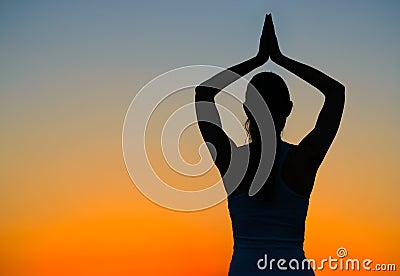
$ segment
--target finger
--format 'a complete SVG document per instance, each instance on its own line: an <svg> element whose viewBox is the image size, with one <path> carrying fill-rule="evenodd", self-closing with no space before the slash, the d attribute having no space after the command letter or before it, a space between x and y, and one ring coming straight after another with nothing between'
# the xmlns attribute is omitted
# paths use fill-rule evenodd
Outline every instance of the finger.
<svg viewBox="0 0 400 276"><path fill-rule="evenodd" d="M263 29L265 29L269 22L269 16L268 13L265 17L263 27Z"/></svg>
<svg viewBox="0 0 400 276"><path fill-rule="evenodd" d="M266 28L270 28L272 22L271 15L269 14L267 14L265 18L264 27Z"/></svg>
<svg viewBox="0 0 400 276"><path fill-rule="evenodd" d="M273 32L275 32L274 28L274 24L271 16L270 20L270 24L269 24L271 29L272 29Z"/></svg>

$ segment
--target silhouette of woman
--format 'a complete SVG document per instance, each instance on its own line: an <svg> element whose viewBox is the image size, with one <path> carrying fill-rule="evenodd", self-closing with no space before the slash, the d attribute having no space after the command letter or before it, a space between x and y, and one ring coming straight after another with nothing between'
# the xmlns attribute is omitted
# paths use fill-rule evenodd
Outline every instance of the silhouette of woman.
<svg viewBox="0 0 400 276"><path fill-rule="evenodd" d="M261 142L259 129L252 114L244 107L248 119L245 126L251 143L241 147L248 147L250 156L245 175L238 186L233 192L228 190L228 206L232 224L234 243L234 252L231 259L229 276L274 275L315 275L304 255L303 247L306 218L309 200L317 171L325 156L338 130L344 106L345 88L342 84L314 68L294 60L281 53L275 33L271 15L266 14L258 52L255 56L216 75L195 88L196 110L199 128L206 143L213 145L216 152L214 161L223 179L225 187L230 186L224 181L235 181L224 177L232 159L236 157L235 152L240 150L222 129L220 119L213 99L219 91L242 76L267 62L269 58L278 65L293 73L319 90L324 95L325 100L313 130L297 145L292 145L283 141L280 136L292 108L292 104L287 86L281 77L271 72L265 72L255 75L250 82L259 92L269 108L276 130L276 154L272 170L265 184L255 196L249 196L248 191L259 163ZM253 96L248 87L246 93L246 102L250 101ZM201 106L200 102L209 102Z"/></svg>

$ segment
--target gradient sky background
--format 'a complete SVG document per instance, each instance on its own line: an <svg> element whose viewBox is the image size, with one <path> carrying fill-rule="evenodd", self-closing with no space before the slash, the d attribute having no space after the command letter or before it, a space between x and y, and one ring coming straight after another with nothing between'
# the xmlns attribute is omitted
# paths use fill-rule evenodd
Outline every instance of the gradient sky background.
<svg viewBox="0 0 400 276"><path fill-rule="evenodd" d="M204 211L184 213L165 209L147 200L133 185L125 168L121 147L122 125L128 106L139 89L154 77L168 70L185 65L204 64L229 66L255 55L265 13L272 12L281 49L287 55L323 70L346 85L347 101L340 131L326 159L320 169L310 203L305 246L308 258L320 259L335 256L337 247L345 247L353 258L370 258L376 263L395 263L400 267L400 206L397 201L400 194L398 163L400 134L399 123L400 81L398 77L400 66L399 1L353 1L241 1L122 1L0 1L0 124L1 128L0 205L0 275L18 276L67 275L224 275L227 271L232 250L232 239L226 202ZM313 88L270 63L264 68L280 73L288 83L295 106L284 133L286 140L296 143L311 129L322 102L321 96ZM316 275L350 275L350 272L332 272L325 270ZM371 274L396 275L396 271ZM183 143L187 152L191 145Z"/></svg>

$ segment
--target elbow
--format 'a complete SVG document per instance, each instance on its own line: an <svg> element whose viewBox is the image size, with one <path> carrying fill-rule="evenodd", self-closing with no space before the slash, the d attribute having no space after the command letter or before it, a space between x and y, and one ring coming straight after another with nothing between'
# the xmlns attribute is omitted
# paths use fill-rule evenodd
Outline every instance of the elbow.
<svg viewBox="0 0 400 276"><path fill-rule="evenodd" d="M203 94L205 94L205 91L203 91L207 88L206 87L199 85L200 86L196 86L195 89L195 95L197 96Z"/></svg>
<svg viewBox="0 0 400 276"><path fill-rule="evenodd" d="M329 93L330 96L336 98L336 99L344 102L345 98L345 86L342 84L338 82L332 87L331 92L332 93Z"/></svg>
<svg viewBox="0 0 400 276"><path fill-rule="evenodd" d="M206 88L207 87L201 86L196 86L195 89L195 100L196 102L200 101L204 101L205 95L207 95Z"/></svg>
<svg viewBox="0 0 400 276"><path fill-rule="evenodd" d="M328 90L330 92L325 94L325 99L328 100L333 103L333 102L337 103L334 105L339 106L344 106L345 100L345 86L338 82L335 85Z"/></svg>
<svg viewBox="0 0 400 276"><path fill-rule="evenodd" d="M340 83L337 84L337 89L338 93L340 93L344 98L345 94L345 89L346 89L344 85Z"/></svg>
<svg viewBox="0 0 400 276"><path fill-rule="evenodd" d="M209 87L200 85L195 87L195 101L214 101L214 96L217 94L212 87Z"/></svg>
<svg viewBox="0 0 400 276"><path fill-rule="evenodd" d="M344 106L345 98L345 91L346 89L344 85L340 83L339 83L336 93L339 98L339 99Z"/></svg>
<svg viewBox="0 0 400 276"><path fill-rule="evenodd" d="M343 110L345 103L345 86L341 84L339 84L339 85L335 92L335 98L337 102L337 103Z"/></svg>

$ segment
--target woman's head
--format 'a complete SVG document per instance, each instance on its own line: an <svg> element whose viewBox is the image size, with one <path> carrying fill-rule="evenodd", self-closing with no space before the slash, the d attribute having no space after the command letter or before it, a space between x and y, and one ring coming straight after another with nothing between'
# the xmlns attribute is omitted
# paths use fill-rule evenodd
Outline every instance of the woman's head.
<svg viewBox="0 0 400 276"><path fill-rule="evenodd" d="M256 99L254 93L258 93L251 88L253 86L263 98L269 109L273 119L277 136L279 137L285 125L287 117L288 117L292 109L292 103L290 99L289 91L287 86L283 79L277 74L270 72L263 72L254 76L251 80L246 92L246 103L249 103ZM259 135L257 124L254 118L248 109L244 105L244 109L248 118L245 126L248 133L252 140L256 140Z"/></svg>

